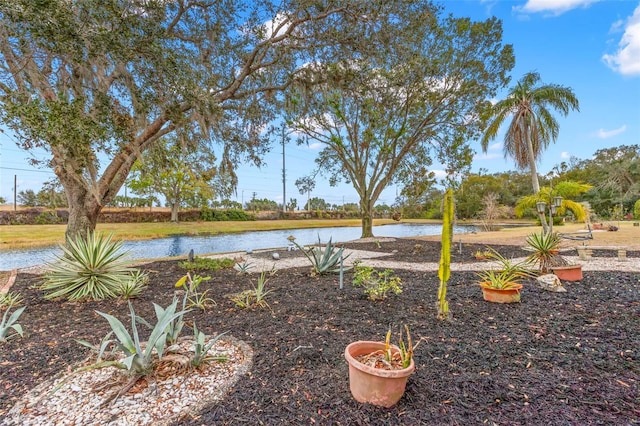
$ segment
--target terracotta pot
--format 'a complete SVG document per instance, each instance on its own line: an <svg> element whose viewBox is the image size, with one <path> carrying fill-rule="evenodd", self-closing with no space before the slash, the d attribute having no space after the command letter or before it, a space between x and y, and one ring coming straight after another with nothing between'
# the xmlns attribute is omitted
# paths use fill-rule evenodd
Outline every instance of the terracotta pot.
<svg viewBox="0 0 640 426"><path fill-rule="evenodd" d="M522 288L522 284L514 284L512 288L506 289L499 289L484 287L480 287L482 288L484 300L495 303L513 303L520 302L521 298L520 292Z"/></svg>
<svg viewBox="0 0 640 426"><path fill-rule="evenodd" d="M568 281L578 281L582 280L583 276L582 271L582 264L574 264L576 265L557 266L551 268L553 273L561 280Z"/></svg>
<svg viewBox="0 0 640 426"><path fill-rule="evenodd" d="M345 357L349 365L349 375L350 389L353 396L358 402L367 403L388 408L396 404L404 394L408 376L414 372L415 366L412 359L410 366L404 369L396 370L388 370L370 367L359 362L355 358L361 355L368 354L380 350L384 350L385 346L384 342L368 341L357 341L348 345L345 350ZM397 346L392 345L392 351L396 352L400 351Z"/></svg>

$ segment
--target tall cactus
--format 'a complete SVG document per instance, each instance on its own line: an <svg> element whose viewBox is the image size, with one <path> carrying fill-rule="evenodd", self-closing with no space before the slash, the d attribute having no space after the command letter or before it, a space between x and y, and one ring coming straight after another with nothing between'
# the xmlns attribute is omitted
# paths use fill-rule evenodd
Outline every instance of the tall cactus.
<svg viewBox="0 0 640 426"><path fill-rule="evenodd" d="M451 246L453 231L454 205L453 192L450 187L444 195L443 206L443 220L441 238L441 255L438 274L440 280L440 284L438 292L438 318L444 320L449 319L449 309L448 302L446 298L447 286L447 282L450 276Z"/></svg>

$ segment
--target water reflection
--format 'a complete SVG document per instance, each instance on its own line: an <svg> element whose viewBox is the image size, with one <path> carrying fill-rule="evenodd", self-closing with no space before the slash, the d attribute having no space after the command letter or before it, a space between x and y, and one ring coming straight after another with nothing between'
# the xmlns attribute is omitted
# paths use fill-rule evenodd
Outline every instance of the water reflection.
<svg viewBox="0 0 640 426"><path fill-rule="evenodd" d="M255 231L242 233L207 236L177 236L159 239L139 241L126 241L123 245L128 252L129 259L146 259L186 255L192 248L196 255L212 253L253 250L271 248L283 248L288 244L287 237L292 235L296 238L296 242L302 245L318 242L318 235L324 244L331 238L333 242L342 242L358 239L362 233L360 227L331 227L322 228L287 230ZM7 270L32 266L44 263L55 259L54 254L61 252L56 246L47 248L7 251L0 252L0 270ZM440 235L441 225L433 224L391 224L373 227L373 234L379 237L407 237L427 235ZM476 231L474 226L455 226L454 233L461 233Z"/></svg>

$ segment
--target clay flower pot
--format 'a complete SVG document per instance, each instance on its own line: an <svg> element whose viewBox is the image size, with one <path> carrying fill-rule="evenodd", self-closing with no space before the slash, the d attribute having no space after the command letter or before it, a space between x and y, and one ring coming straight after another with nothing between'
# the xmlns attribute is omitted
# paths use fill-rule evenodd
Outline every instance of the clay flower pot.
<svg viewBox="0 0 640 426"><path fill-rule="evenodd" d="M358 402L367 403L388 408L396 404L404 394L408 376L414 372L415 368L413 358L408 368L398 370L389 370L368 366L358 361L356 357L385 349L385 343L373 341L357 341L348 345L345 350L345 358L349 365L349 375L350 389L353 396ZM392 345L392 351L399 351L398 346Z"/></svg>
<svg viewBox="0 0 640 426"><path fill-rule="evenodd" d="M507 288L501 288L503 289L481 286L483 294L484 300L495 303L513 303L520 302L521 298L520 293L522 288L522 284L513 283Z"/></svg>
<svg viewBox="0 0 640 426"><path fill-rule="evenodd" d="M572 264L574 265L556 266L551 268L553 273L561 280L566 281L578 281L582 280L583 276L582 271L582 264Z"/></svg>

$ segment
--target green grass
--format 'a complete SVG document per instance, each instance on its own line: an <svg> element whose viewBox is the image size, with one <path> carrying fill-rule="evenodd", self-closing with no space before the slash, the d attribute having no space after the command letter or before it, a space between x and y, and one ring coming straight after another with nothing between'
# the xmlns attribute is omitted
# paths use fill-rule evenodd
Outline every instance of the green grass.
<svg viewBox="0 0 640 426"><path fill-rule="evenodd" d="M151 223L110 223L98 224L97 233L113 233L116 240L142 240L167 237L177 235L214 235L224 233L235 233L253 231L311 228L345 226L361 226L361 221L357 219L329 219L311 220L281 220L211 222ZM24 248L31 248L52 246L63 242L66 225L8 225L0 227L0 250L10 250ZM390 219L378 219L374 221L374 225L397 223Z"/></svg>

